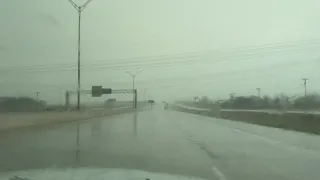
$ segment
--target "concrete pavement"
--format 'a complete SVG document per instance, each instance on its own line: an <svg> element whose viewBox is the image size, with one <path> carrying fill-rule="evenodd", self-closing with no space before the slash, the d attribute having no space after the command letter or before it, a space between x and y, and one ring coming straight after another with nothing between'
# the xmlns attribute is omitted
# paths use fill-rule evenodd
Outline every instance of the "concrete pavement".
<svg viewBox="0 0 320 180"><path fill-rule="evenodd" d="M162 106L158 105L152 109L140 112L96 119L88 121L78 121L70 123L58 124L15 131L0 132L0 173L5 171L47 168L82 167L117 168L132 169L200 177L208 179L260 180L264 179L283 180L318 179L318 173L320 165L320 138L317 136L242 123L229 121L173 111L164 111Z"/></svg>

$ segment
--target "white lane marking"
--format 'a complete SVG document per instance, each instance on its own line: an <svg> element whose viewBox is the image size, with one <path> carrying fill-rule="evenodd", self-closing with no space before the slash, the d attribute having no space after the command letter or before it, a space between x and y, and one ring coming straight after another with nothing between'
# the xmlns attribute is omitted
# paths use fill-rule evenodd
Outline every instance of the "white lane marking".
<svg viewBox="0 0 320 180"><path fill-rule="evenodd" d="M250 132L244 131L243 130L234 128L233 130L232 128L233 131L241 133L249 134L253 136L264 140L269 142L270 143L276 144L280 144L283 142L275 140L267 138L263 136L258 135Z"/></svg>
<svg viewBox="0 0 320 180"><path fill-rule="evenodd" d="M106 108L93 108L95 109L91 109L94 111L102 110Z"/></svg>
<svg viewBox="0 0 320 180"><path fill-rule="evenodd" d="M130 108L132 106L126 106L124 107L112 108L112 110L116 110L121 109Z"/></svg>
<svg viewBox="0 0 320 180"><path fill-rule="evenodd" d="M238 129L231 129L236 132L243 133L243 131Z"/></svg>
<svg viewBox="0 0 320 180"><path fill-rule="evenodd" d="M217 125L224 128L229 129L235 132L247 134L252 136L263 140L271 144L277 145L281 145L281 147L292 150L297 151L300 153L308 153L314 155L318 158L320 158L320 151L316 149L309 148L301 146L295 145L281 141L273 139L251 132L247 130L243 130L238 128L231 127L227 127L229 126L218 123L215 124ZM212 118L200 117L203 118L212 122ZM199 117L195 117L195 119L199 119ZM214 119L217 120L219 119Z"/></svg>
<svg viewBox="0 0 320 180"><path fill-rule="evenodd" d="M220 180L227 180L227 179L223 173L218 169L216 167L212 167L213 174Z"/></svg>
<svg viewBox="0 0 320 180"><path fill-rule="evenodd" d="M129 108L132 106L123 106L125 107L111 108L112 109L104 108L96 108L92 109L93 111L104 110L104 109L109 110L115 110L122 109Z"/></svg>
<svg viewBox="0 0 320 180"><path fill-rule="evenodd" d="M319 153L320 152L316 150L303 147L290 144L288 144L284 142L268 138L254 133L234 128L235 129L231 129L236 132L248 134L255 137L263 140L269 143L277 145L281 145L286 148L297 151L303 151L311 154L316 155L317 158L320 158ZM228 128L228 127L223 126L223 127Z"/></svg>

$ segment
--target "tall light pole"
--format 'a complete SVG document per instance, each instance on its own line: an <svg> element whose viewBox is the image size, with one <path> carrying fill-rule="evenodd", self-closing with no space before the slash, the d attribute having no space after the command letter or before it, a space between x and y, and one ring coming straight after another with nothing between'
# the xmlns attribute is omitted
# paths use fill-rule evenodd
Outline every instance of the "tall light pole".
<svg viewBox="0 0 320 180"><path fill-rule="evenodd" d="M68 0L73 7L77 10L78 14L78 48L78 56L77 73L78 71L77 78L78 87L77 90L77 109L80 110L80 90L81 86L80 77L80 68L81 50L81 14L82 12L91 1L92 0L88 0L81 6L79 6L71 0Z"/></svg>
<svg viewBox="0 0 320 180"><path fill-rule="evenodd" d="M129 74L132 76L132 89L133 93L132 91L133 95L133 105L135 108L135 97L134 93L135 85L135 78L138 74L142 72L142 70L139 71L135 73L132 73L128 71L125 72Z"/></svg>

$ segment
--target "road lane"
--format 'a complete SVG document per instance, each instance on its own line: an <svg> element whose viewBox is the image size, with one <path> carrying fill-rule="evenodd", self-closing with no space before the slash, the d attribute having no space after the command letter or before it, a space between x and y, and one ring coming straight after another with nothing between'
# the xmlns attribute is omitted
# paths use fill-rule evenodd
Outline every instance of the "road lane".
<svg viewBox="0 0 320 180"><path fill-rule="evenodd" d="M175 118L176 127L186 134L191 141L200 146L211 158L215 166L229 179L246 179L248 180L261 179L286 180L319 179L320 155L320 150L319 148L320 140L319 136L312 135L266 127L249 124L218 119L191 114L176 112L172 112L167 114L171 119Z"/></svg>
<svg viewBox="0 0 320 180"><path fill-rule="evenodd" d="M8 132L0 133L0 171L19 170L35 168L64 167L98 167L135 169L201 177L208 179L249 180L263 179L286 180L318 179L318 170L320 166L320 149L318 145L320 141L317 136L236 122L212 118L191 114L172 111L164 111L162 107L156 106L152 110L103 118L87 121L83 121ZM79 129L79 143L77 143L77 129Z"/></svg>
<svg viewBox="0 0 320 180"><path fill-rule="evenodd" d="M102 118L88 121L81 121L37 128L28 129L12 132L6 132L0 133L0 171L21 170L43 168L78 167L87 167L120 168L145 170L153 172L159 172L201 177L208 179L214 179L211 168L211 161L199 147L189 142L185 135L175 129L169 119L159 119L158 114L163 114L163 109L157 109L153 110ZM79 127L79 143L77 143L77 130Z"/></svg>

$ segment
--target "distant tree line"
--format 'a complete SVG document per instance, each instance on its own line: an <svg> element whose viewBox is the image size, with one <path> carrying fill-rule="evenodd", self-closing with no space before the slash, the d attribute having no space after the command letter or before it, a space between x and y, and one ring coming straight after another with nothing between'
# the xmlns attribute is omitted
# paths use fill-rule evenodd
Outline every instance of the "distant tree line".
<svg viewBox="0 0 320 180"><path fill-rule="evenodd" d="M312 94L305 96L290 97L284 94L281 94L274 97L271 97L267 95L261 97L257 96L241 96L235 97L231 99L226 100L214 101L210 100L206 95L192 102L187 102L190 104L196 104L196 106L200 108L203 107L209 107L213 105L218 103L221 108L230 109L320 109L320 95L316 93Z"/></svg>
<svg viewBox="0 0 320 180"><path fill-rule="evenodd" d="M0 112L31 112L42 111L46 110L46 103L43 101L39 101L29 97L0 97Z"/></svg>

